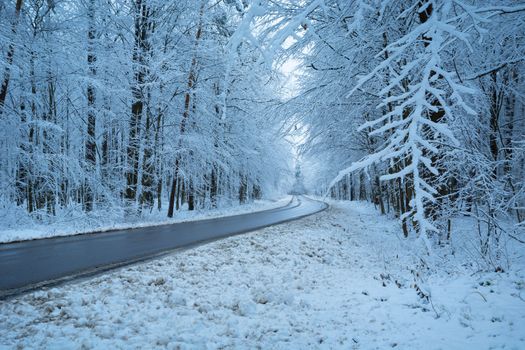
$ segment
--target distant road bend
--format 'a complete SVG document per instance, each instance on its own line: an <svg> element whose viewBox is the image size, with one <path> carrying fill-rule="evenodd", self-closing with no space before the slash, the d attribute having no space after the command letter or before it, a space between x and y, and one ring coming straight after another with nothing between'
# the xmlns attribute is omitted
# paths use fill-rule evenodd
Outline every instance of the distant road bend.
<svg viewBox="0 0 525 350"><path fill-rule="evenodd" d="M268 210L239 215L149 227L35 240L0 244L0 299L48 285L52 285L78 277L91 275L120 266L148 259L177 248L185 247L216 239L230 236L301 218L326 209L327 204L301 196L295 198L286 206Z"/></svg>

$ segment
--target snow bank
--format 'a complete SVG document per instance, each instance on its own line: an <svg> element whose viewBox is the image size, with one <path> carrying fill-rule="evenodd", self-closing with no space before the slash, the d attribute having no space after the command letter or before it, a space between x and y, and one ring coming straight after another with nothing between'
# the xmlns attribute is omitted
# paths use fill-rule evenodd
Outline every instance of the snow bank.
<svg viewBox="0 0 525 350"><path fill-rule="evenodd" d="M101 210L89 213L85 213L80 210L73 210L67 213L62 213L40 224L30 220L26 220L22 222L11 223L8 228L0 226L0 243L61 236L65 236L97 232L163 225L187 221L213 218L232 215L236 215L281 207L286 205L292 200L292 196L287 196L278 200L256 200L251 203L238 206L208 210L199 210L191 211L185 210L177 211L174 218L168 220L165 210L161 211L154 210L150 213L144 213L139 216L126 216L123 210L111 212ZM5 220L0 216L0 224ZM13 217L24 217L21 215Z"/></svg>

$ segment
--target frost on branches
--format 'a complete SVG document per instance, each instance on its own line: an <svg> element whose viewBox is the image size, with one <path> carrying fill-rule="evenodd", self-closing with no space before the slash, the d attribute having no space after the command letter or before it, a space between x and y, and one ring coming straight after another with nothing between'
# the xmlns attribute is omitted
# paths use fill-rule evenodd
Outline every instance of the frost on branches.
<svg viewBox="0 0 525 350"><path fill-rule="evenodd" d="M375 163L388 163L388 173L379 177L383 181L399 179L410 187L406 192L408 203L405 213L400 217L403 221L410 219L429 249L428 233L439 231L433 223L438 199L448 195L451 191L442 183L448 181L443 176L440 160L451 145L457 146L458 142L446 123L461 113L472 115L477 114L464 100L464 95L476 93L465 83L460 82L451 62L451 47L462 47L472 50L470 43L473 37L467 30L480 24L482 17L472 14L467 6L457 1L430 1L415 1L395 19L401 23L417 22L406 31L400 30L398 37L374 57L383 59L370 73L360 78L347 96L351 98L355 92L373 86L381 99L377 107L385 112L377 118L364 123L359 127L359 131L367 131L370 137L381 135L386 139L376 152L366 156L345 169L332 181L332 186L351 172L368 167ZM391 1L383 5L382 19L386 20L384 10L390 6L396 6Z"/></svg>

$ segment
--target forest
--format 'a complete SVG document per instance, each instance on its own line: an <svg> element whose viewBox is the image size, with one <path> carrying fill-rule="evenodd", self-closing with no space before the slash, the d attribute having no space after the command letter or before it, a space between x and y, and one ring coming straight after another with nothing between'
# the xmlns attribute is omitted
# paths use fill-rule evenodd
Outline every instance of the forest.
<svg viewBox="0 0 525 350"><path fill-rule="evenodd" d="M310 181L315 181L317 191L339 199L372 201L382 214L392 213L399 218L405 237L415 233L429 251L435 246L448 241L453 230L451 218L464 217L474 218L472 230L477 232L479 253L497 269L505 244L524 244L518 236L525 226L525 45L525 3L516 1L443 1L389 1L373 2L359 1L327 3L308 23L313 39L303 51L304 76L302 80L303 94L297 101L291 101L291 112L298 106L308 106L309 112L296 116L308 136L301 148L314 171Z"/></svg>
<svg viewBox="0 0 525 350"><path fill-rule="evenodd" d="M162 210L170 217L184 205L190 210L197 208L211 208L233 201L241 204L277 187L288 165L283 155L287 147L278 137L278 125L267 111L278 101L274 93L277 82L266 65L259 64L257 50L247 46L232 48L229 40L239 23L242 12L232 4L188 1L20 1L2 3L0 9L3 84L0 96L0 111L3 125L0 137L2 147L0 193L4 215L29 215L35 219L48 219L68 211L104 211L124 208L126 215L134 215L143 211Z"/></svg>
<svg viewBox="0 0 525 350"><path fill-rule="evenodd" d="M296 167L311 194L345 200L368 200L382 213L398 217L404 234L422 240L429 249L450 239L453 217L464 216L474 218L484 256L499 257L501 234L519 241L525 218L525 3L512 0L382 0L243 1L77 0L15 0L0 3L0 122L0 218L4 227L12 228L71 216L116 213L124 218L156 212L171 218L179 211L234 206L291 190ZM281 68L292 62L293 71Z"/></svg>
<svg viewBox="0 0 525 350"><path fill-rule="evenodd" d="M525 0L0 0L0 349L428 349L432 350L497 349L525 349Z"/></svg>

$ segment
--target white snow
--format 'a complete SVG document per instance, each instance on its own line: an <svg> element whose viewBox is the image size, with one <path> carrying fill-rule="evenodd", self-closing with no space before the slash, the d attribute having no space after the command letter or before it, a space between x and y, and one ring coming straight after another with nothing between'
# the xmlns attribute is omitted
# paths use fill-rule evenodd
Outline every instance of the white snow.
<svg viewBox="0 0 525 350"><path fill-rule="evenodd" d="M111 212L100 210L95 212L87 213L80 211L63 214L51 218L49 222L37 224L32 220L5 228L0 226L0 243L63 236L136 228L169 224L236 215L277 208L287 205L293 198L289 195L277 200L256 200L251 203L230 207L206 210L197 210L193 211L183 210L177 211L174 218L170 219L166 218L166 210L159 211L154 210L150 213L144 213L139 216L127 216L120 212ZM0 225L3 220L0 216Z"/></svg>
<svg viewBox="0 0 525 350"><path fill-rule="evenodd" d="M21 296L0 302L0 343L5 348L54 348L143 349L156 348L179 349L305 349L309 348L332 349L525 349L525 290L523 246L509 246L510 269L502 273L478 271L474 256L466 250L469 230L460 230L449 247L434 250L433 258L416 255L415 243L402 238L397 222L378 214L370 204L346 202L334 204L326 211L301 220L214 242L191 249L176 252L160 259L119 269L101 276Z"/></svg>

